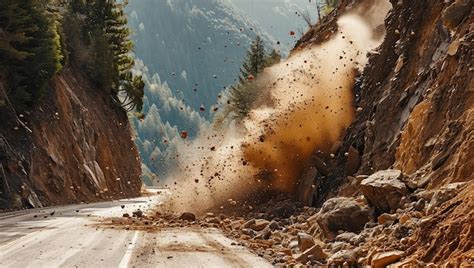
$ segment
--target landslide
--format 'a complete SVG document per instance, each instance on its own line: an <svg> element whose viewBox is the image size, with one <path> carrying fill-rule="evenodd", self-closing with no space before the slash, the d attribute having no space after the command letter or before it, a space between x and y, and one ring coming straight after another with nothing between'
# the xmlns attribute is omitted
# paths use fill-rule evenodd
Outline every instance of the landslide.
<svg viewBox="0 0 474 268"><path fill-rule="evenodd" d="M370 175L377 171L391 168L400 170L404 176L403 180L410 193L422 198L406 195L414 201L430 202L432 209L424 210L424 215L413 229L414 234L409 243L413 243L405 253L408 267L425 263L448 264L458 266L472 261L473 199L474 157L474 97L472 49L474 38L473 2L460 0L440 3L431 1L392 1L393 8L386 20L386 36L382 46L371 54L369 62L355 87L357 113L355 121L348 130L338 156L339 163L333 180L322 186L326 194L339 194L357 196L360 192L360 180L351 176ZM350 148L356 148L360 157L360 168L356 174L348 174L345 167L348 163L343 154ZM443 196L442 201L453 200L438 206L439 196ZM337 192L338 186L342 191Z"/></svg>
<svg viewBox="0 0 474 268"><path fill-rule="evenodd" d="M124 110L111 102L110 96L92 83L88 76L70 65L54 78L45 94L33 108L18 114L20 120L25 123L26 128L17 122L17 117L9 106L0 107L0 164L0 210L20 209L83 202L88 202L138 196L141 188L139 155L132 140L132 134L127 115Z"/></svg>

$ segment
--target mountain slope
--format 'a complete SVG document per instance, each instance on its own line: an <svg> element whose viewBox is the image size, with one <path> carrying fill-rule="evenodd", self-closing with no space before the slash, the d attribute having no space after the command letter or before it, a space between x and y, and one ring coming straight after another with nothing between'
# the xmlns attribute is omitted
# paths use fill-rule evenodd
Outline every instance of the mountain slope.
<svg viewBox="0 0 474 268"><path fill-rule="evenodd" d="M158 73L163 81L166 81L170 88L175 90L174 95L179 99L183 99L193 110L199 110L202 103L207 108L216 103L218 94L224 87L232 84L237 77L240 64L251 41L257 34L261 35L271 47L277 43L255 23L221 0L203 1L194 0L190 1L158 1L146 0L144 1L132 1L128 8L130 15L129 23L135 32L136 47L135 51L137 56L149 70L150 74ZM206 112L206 117L210 116Z"/></svg>
<svg viewBox="0 0 474 268"><path fill-rule="evenodd" d="M88 81L87 77L75 68L68 68L55 78L51 87L39 102L34 109L21 115L31 130L31 133L22 127L18 127L8 107L0 108L2 116L0 123L0 159L3 168L0 172L0 209L16 209L95 201L116 198L137 196L141 189L139 156L131 137L130 127L125 111L109 102L109 98Z"/></svg>

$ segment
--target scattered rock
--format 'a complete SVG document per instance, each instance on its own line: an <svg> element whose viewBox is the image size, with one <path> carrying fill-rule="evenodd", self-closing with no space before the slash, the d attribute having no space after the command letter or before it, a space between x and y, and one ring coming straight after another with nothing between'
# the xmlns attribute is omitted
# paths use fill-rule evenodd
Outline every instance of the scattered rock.
<svg viewBox="0 0 474 268"><path fill-rule="evenodd" d="M305 264L310 260L309 256L311 259L316 261L320 260L324 260L328 257L326 253L325 254L322 248L322 245L318 243L318 244L313 245L313 246L302 253L295 256L295 260L303 264Z"/></svg>
<svg viewBox="0 0 474 268"><path fill-rule="evenodd" d="M370 220L368 208L359 203L352 198L342 197L332 198L324 203L319 213L309 218L308 221L316 221L323 232L323 237L330 239L334 238L339 230L353 232L357 232L361 231L366 223Z"/></svg>
<svg viewBox="0 0 474 268"><path fill-rule="evenodd" d="M125 213L124 212L123 217L128 218L130 217L129 213Z"/></svg>
<svg viewBox="0 0 474 268"><path fill-rule="evenodd" d="M248 228L249 228L254 225L255 225L255 219L250 219L252 220L249 220L242 225L242 227L243 229Z"/></svg>
<svg viewBox="0 0 474 268"><path fill-rule="evenodd" d="M192 222L196 221L196 217L195 214L194 214L190 212L184 212L184 214L183 212L179 218L180 219L185 221Z"/></svg>
<svg viewBox="0 0 474 268"><path fill-rule="evenodd" d="M271 221L268 227L273 231L279 229L280 229L280 228L279 224L275 221Z"/></svg>
<svg viewBox="0 0 474 268"><path fill-rule="evenodd" d="M426 201L424 199L420 199L413 205L413 209L416 211L423 211L426 205Z"/></svg>
<svg viewBox="0 0 474 268"><path fill-rule="evenodd" d="M411 218L409 215L405 214L401 216L399 220L400 223L403 224L404 224L410 220Z"/></svg>
<svg viewBox="0 0 474 268"><path fill-rule="evenodd" d="M142 218L143 216L143 212L141 210L137 210L132 213L133 217Z"/></svg>
<svg viewBox="0 0 474 268"><path fill-rule="evenodd" d="M371 262L372 268L383 268L390 264L394 263L401 259L402 255L403 255L403 251L388 251L390 252L377 253L372 257L372 261Z"/></svg>
<svg viewBox="0 0 474 268"><path fill-rule="evenodd" d="M349 243L357 236L357 234L350 232L345 232L336 236L335 241L339 241Z"/></svg>
<svg viewBox="0 0 474 268"><path fill-rule="evenodd" d="M298 246L301 252L303 252L314 245L315 245L315 242L312 236L308 234L301 232L302 233L298 233L297 236Z"/></svg>
<svg viewBox="0 0 474 268"><path fill-rule="evenodd" d="M257 237L258 238L266 240L270 238L272 233L270 229L269 227L268 229L268 226L264 228Z"/></svg>
<svg viewBox="0 0 474 268"><path fill-rule="evenodd" d="M402 177L402 172L399 170L382 170L384 171L379 171L373 174L361 182L361 189L368 202L375 207L377 211L381 213L386 212L394 211L399 208L401 199L408 193L408 191L404 183L401 181Z"/></svg>
<svg viewBox="0 0 474 268"><path fill-rule="evenodd" d="M341 250L330 256L329 260L327 261L333 265L342 266L345 262L349 265L356 265L358 256L357 255L358 249L355 249L351 250Z"/></svg>
<svg viewBox="0 0 474 268"><path fill-rule="evenodd" d="M221 222L218 218L212 217L208 218L206 218L206 221L209 223L215 224L219 224Z"/></svg>
<svg viewBox="0 0 474 268"><path fill-rule="evenodd" d="M383 225L384 224L392 224L396 219L396 217L397 216L386 213L382 213L377 219L378 223Z"/></svg>

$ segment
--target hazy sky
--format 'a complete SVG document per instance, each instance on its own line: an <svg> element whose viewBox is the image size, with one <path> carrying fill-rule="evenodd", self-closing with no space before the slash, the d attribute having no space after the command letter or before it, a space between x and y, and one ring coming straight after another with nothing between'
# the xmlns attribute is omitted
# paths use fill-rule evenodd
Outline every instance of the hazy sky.
<svg viewBox="0 0 474 268"><path fill-rule="evenodd" d="M311 1L307 0L223 0L229 2L244 12L248 16L258 22L264 29L282 42L286 46L291 48L299 38L301 33L307 31L307 23L296 13L306 13L310 14L313 23L316 21L317 13L314 0ZM296 36L290 36L288 32L295 31Z"/></svg>

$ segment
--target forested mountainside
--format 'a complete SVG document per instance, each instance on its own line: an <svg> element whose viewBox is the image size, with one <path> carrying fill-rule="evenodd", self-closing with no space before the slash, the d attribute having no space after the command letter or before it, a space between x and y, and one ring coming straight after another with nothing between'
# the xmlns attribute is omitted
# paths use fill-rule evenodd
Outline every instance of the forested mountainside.
<svg viewBox="0 0 474 268"><path fill-rule="evenodd" d="M5 0L0 3L0 209L14 209L137 196L141 188L139 156L134 144L126 110L139 112L143 105L143 80L132 72L134 62L129 53L133 49L122 5L112 1L71 1Z"/></svg>
<svg viewBox="0 0 474 268"><path fill-rule="evenodd" d="M193 110L198 111L202 104L208 109L217 102L217 97L224 87L232 84L237 77L241 62L251 41L258 35L264 38L269 47L277 46L277 41L252 20L221 0L201 1L194 0L162 1L144 0L146 1L132 1L127 8L130 19L130 25L134 29L135 51L138 58L142 60L151 75L159 74L161 80L166 82L173 91L173 95L179 100L183 99ZM209 119L209 110L201 114Z"/></svg>
<svg viewBox="0 0 474 268"><path fill-rule="evenodd" d="M182 141L181 132L186 132L189 138L193 138L201 130L209 127L209 121L216 113L220 98L238 80L239 70L252 40L259 34L263 39L268 53L274 48L279 49L281 43L266 32L254 21L230 4L223 0L201 1L131 1L127 9L129 16L129 25L134 30L133 38L136 44L134 51L139 63L136 69L142 73L146 85L143 111L147 115L142 121L134 120L134 124L138 134L136 142L143 160L146 183L151 183L150 176L157 175L163 177L176 166L177 151L176 146Z"/></svg>

